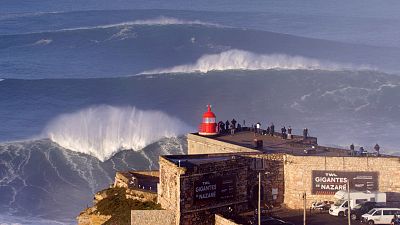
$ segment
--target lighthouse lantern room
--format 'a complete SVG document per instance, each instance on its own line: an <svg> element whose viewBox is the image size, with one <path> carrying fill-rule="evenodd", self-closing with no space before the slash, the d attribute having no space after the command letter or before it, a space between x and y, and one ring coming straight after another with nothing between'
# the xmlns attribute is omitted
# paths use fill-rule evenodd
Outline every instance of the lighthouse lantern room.
<svg viewBox="0 0 400 225"><path fill-rule="evenodd" d="M217 129L216 118L215 114L211 111L211 105L207 105L207 113L206 111L203 115L202 122L200 125L199 130L199 134L204 136L208 136L217 135Z"/></svg>

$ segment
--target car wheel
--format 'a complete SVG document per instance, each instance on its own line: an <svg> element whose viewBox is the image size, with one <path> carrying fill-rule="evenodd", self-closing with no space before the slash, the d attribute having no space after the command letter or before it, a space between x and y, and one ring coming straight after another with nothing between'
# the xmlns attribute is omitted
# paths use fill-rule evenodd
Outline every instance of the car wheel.
<svg viewBox="0 0 400 225"><path fill-rule="evenodd" d="M368 223L368 225L374 225L374 221L373 220L369 220Z"/></svg>
<svg viewBox="0 0 400 225"><path fill-rule="evenodd" d="M344 211L343 213L342 211L338 213L339 218L340 217L344 217Z"/></svg>
<svg viewBox="0 0 400 225"><path fill-rule="evenodd" d="M357 220L357 218L356 214L351 214L351 219L353 220Z"/></svg>

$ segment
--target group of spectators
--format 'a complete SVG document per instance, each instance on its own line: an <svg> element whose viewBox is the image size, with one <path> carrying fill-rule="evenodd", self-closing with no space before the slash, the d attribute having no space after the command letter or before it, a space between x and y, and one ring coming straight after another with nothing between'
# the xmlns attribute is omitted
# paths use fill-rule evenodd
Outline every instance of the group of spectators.
<svg viewBox="0 0 400 225"><path fill-rule="evenodd" d="M368 152L363 148L365 147L360 146L359 150L357 150L356 152L355 147L353 143L350 146L350 154L353 156L363 156L367 155ZM375 154L378 156L380 156L380 146L377 144L374 146Z"/></svg>
<svg viewBox="0 0 400 225"><path fill-rule="evenodd" d="M246 127L246 122L244 119L242 124L238 123L234 118L230 121L226 119L226 122L220 121L217 124L219 133L222 134L229 134L234 135L236 131L237 132L239 131L248 130L253 131L255 136L258 135L265 135L276 136L277 134L275 131L275 126L272 122L269 127L265 130L261 128L261 123L259 122L255 123L257 124L253 124L249 127ZM286 129L286 125L281 128L281 134L280 136L284 139L290 139L292 134L292 129L290 125ZM307 140L308 134L308 129L304 127L303 134L303 138Z"/></svg>
<svg viewBox="0 0 400 225"><path fill-rule="evenodd" d="M219 121L218 124L217 123L219 133L223 134L227 134L229 133L232 135L236 134L235 133L235 131L241 131L242 129L242 125L239 123L233 118L229 123L229 120L228 120L224 123L223 121ZM242 122L245 123L245 121Z"/></svg>
<svg viewBox="0 0 400 225"><path fill-rule="evenodd" d="M261 127L261 123L257 122L256 124L252 124L250 128L246 128L246 122L247 121L243 120L243 125L239 124L234 118L230 121L226 119L226 122L220 121L217 123L219 134L229 134L234 135L236 131L249 130L253 131L255 136L258 135L266 135L275 136L275 126L272 122L265 131ZM350 144L350 154L353 156L362 156L367 155L368 152L361 146L356 152L354 144ZM287 129L284 125L281 129L281 135L282 139L291 139L292 131L291 125ZM309 134L308 128L303 128L303 138L304 140L308 138ZM380 154L380 147L377 143L374 147L375 153L378 157Z"/></svg>

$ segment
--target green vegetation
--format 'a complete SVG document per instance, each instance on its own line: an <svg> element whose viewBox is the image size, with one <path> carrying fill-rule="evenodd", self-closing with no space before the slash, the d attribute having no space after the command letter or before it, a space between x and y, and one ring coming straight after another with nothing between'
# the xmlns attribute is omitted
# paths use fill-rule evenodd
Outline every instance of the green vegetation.
<svg viewBox="0 0 400 225"><path fill-rule="evenodd" d="M147 201L143 202L138 200L127 199L125 193L126 190L122 188L110 188L105 190L107 197L96 204L97 208L96 213L103 215L112 215L111 219L104 224L109 225L125 225L123 224L130 225L130 210L160 210L162 206L151 201Z"/></svg>

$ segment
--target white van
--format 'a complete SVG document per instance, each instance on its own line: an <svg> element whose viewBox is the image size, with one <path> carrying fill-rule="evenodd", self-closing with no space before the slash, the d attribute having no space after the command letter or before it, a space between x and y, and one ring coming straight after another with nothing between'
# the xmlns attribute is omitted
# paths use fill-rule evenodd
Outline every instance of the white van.
<svg viewBox="0 0 400 225"><path fill-rule="evenodd" d="M386 201L386 193L380 192L350 192L350 207L353 208L357 205L367 201L376 202L380 204L385 205ZM334 197L335 198L335 202L331 207L329 210L329 214L331 215L338 216L343 216L347 215L348 205L348 192L342 190L337 192L336 193Z"/></svg>
<svg viewBox="0 0 400 225"><path fill-rule="evenodd" d="M400 213L400 208L375 208L373 209L372 209L367 213L363 215L362 214L361 220L363 223L367 223L368 225L381 224L390 224L392 219L393 219L394 215L399 215Z"/></svg>

